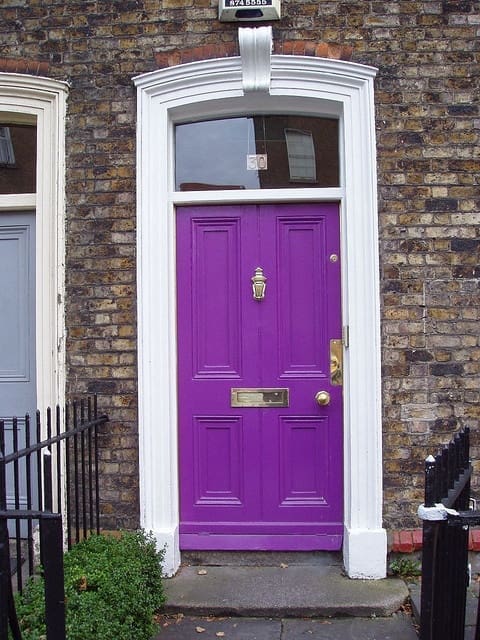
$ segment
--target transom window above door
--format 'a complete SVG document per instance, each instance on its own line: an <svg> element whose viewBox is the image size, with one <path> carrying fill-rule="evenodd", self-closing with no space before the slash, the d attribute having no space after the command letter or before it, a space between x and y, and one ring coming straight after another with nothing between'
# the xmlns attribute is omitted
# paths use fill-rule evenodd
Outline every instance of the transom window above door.
<svg viewBox="0 0 480 640"><path fill-rule="evenodd" d="M338 187L340 182L339 173L339 135L338 120L331 118L320 118L294 115L252 116L211 120L177 125L175 129L176 180L176 191L224 190L321 187Z"/></svg>

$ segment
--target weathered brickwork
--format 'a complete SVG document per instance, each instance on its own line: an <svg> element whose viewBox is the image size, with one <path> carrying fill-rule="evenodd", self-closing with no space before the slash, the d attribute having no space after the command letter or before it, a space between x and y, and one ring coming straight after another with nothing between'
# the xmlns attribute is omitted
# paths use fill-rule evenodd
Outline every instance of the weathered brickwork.
<svg viewBox="0 0 480 640"><path fill-rule="evenodd" d="M416 526L410 498L419 494L423 483L421 462L434 443L448 441L453 431L469 423L473 430L473 455L478 459L479 393L479 241L479 172L480 168L478 102L479 95L478 32L480 18L478 3L452 2L407 3L392 3L399 13L380 17L387 22L375 27L384 43L376 94L378 147L382 301L385 515L387 521Z"/></svg>
<svg viewBox="0 0 480 640"><path fill-rule="evenodd" d="M385 525L398 528L419 526L414 511L421 494L423 457L465 423L473 427L473 455L480 460L480 441L475 433L480 425L479 260L480 242L479 71L480 1L388 1L282 0L283 20L272 23L276 52L349 58L379 68L376 87L383 366ZM66 146L68 393L98 392L101 406L111 417L108 434L103 437L102 472L108 484L104 507L110 526L134 526L139 522L135 294L135 93L131 77L157 68L204 57L237 54L237 25L219 23L215 0L3 0L0 21L0 70L43 74L70 82Z"/></svg>

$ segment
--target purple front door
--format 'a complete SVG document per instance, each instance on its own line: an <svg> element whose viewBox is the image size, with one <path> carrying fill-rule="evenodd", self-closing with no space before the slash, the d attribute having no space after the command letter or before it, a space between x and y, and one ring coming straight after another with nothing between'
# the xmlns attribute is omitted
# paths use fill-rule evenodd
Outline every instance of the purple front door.
<svg viewBox="0 0 480 640"><path fill-rule="evenodd" d="M338 204L199 206L178 208L177 217L180 514L180 545L182 549L283 550L339 549L342 541L343 522L342 409L342 387L332 383L330 368L330 340L341 338L339 234ZM254 298L252 279L258 266L263 270L256 275L266 277L264 298ZM329 403L321 406L314 397L321 390L331 395Z"/></svg>

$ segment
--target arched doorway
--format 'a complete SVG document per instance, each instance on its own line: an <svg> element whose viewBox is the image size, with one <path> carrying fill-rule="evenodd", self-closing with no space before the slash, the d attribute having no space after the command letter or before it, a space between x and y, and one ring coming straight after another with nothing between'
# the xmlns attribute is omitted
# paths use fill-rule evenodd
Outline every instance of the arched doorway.
<svg viewBox="0 0 480 640"><path fill-rule="evenodd" d="M37 408L43 411L48 406L64 402L64 319L63 315L64 293L64 142L66 83L19 74L0 73L0 129L2 133L2 175L0 179L0 196L1 284L0 313L2 325L2 344L0 362L0 405L5 424L5 445L8 453L13 445L13 431L12 416L18 417L16 437L19 448L25 445L25 413L34 416ZM26 506L26 480L21 474L19 488L20 506ZM13 476L7 476L7 500L14 505Z"/></svg>
<svg viewBox="0 0 480 640"><path fill-rule="evenodd" d="M42 410L53 404L64 402L64 282L64 255L65 249L64 232L64 207L65 123L67 84L59 81L16 73L0 73L0 125L33 129L34 147L26 153L35 153L35 173L32 190L24 187L18 192L0 193L0 211L12 215L30 211L35 220L35 231L29 234L34 240L32 248L32 271L35 275L33 284L35 302L34 306L33 339L35 354L36 383L33 392L35 406Z"/></svg>
<svg viewBox="0 0 480 640"><path fill-rule="evenodd" d="M178 390L175 222L177 207L197 205L330 202L339 203L342 264L342 317L344 357L343 456L344 563L350 577L384 577L386 564L386 534L382 526L382 492L378 259L373 83L375 69L346 62L307 57L274 55L270 57L259 84L247 77L249 65L242 65L242 57L195 62L146 74L135 79L138 93L138 209L137 213L138 257L139 385L141 524L154 532L160 544L167 544L166 571L172 574L179 565ZM176 192L174 178L174 126L179 123L256 113L271 114L296 114L338 118L340 128L341 183L337 187L292 189L261 189ZM244 44L242 56L256 45Z"/></svg>

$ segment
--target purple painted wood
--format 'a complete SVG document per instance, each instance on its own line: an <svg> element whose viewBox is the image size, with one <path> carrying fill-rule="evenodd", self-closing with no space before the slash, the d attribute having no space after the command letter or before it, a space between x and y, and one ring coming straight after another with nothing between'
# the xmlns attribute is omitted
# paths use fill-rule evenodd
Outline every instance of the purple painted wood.
<svg viewBox="0 0 480 640"><path fill-rule="evenodd" d="M340 289L340 260L329 259L340 252L338 204L202 206L179 208L177 221L180 507L180 542L183 549L337 549L341 546L343 526L342 389L329 383L330 339L341 338ZM289 407L266 408L230 407L231 387L288 387L290 399ZM259 265L267 276L266 295L262 301L253 300L251 278ZM332 395L330 405L322 408L315 402L315 393L324 389Z"/></svg>

